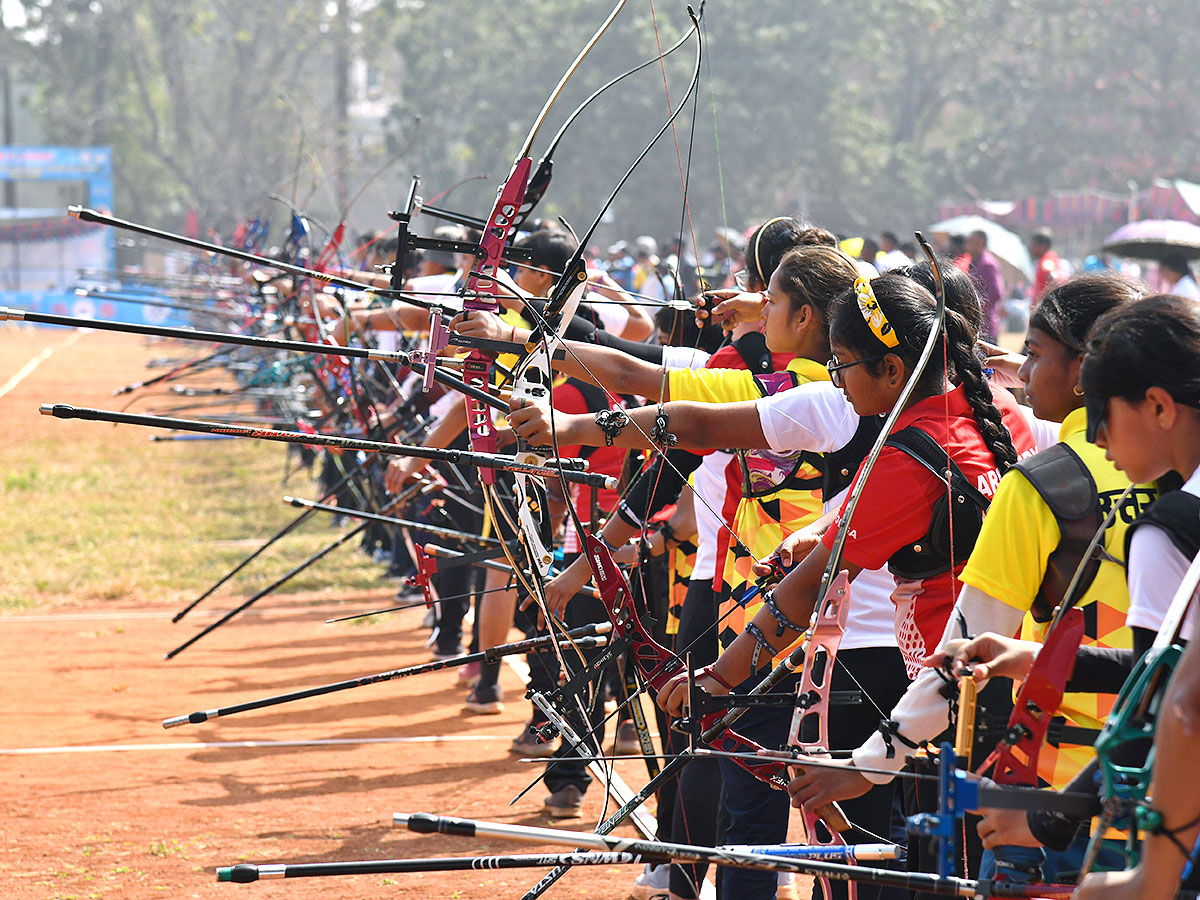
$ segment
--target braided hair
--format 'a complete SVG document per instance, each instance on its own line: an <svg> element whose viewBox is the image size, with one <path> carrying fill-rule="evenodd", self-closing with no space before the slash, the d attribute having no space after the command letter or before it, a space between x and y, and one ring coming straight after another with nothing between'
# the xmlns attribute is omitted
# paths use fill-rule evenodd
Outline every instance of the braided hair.
<svg viewBox="0 0 1200 900"><path fill-rule="evenodd" d="M936 304L930 292L910 277L889 272L870 281L876 300L894 331L899 342L895 348L889 348L871 331L860 310L854 290L842 294L834 304L830 326L831 338L861 359L891 353L897 355L911 371L916 365L936 319ZM1002 474L1017 462L1018 456L1010 434L995 403L975 349L974 334L969 322L960 312L948 307L945 312L946 358L963 389L980 433ZM917 387L916 396L927 397L942 394L947 380L942 355L933 353ZM881 361L864 364L875 377L882 371Z"/></svg>

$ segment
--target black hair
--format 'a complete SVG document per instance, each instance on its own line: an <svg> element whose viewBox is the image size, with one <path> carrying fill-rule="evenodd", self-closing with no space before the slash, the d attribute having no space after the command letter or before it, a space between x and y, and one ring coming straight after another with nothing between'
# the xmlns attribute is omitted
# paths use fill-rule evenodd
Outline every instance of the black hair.
<svg viewBox="0 0 1200 900"><path fill-rule="evenodd" d="M911 371L917 363L936 318L936 303L931 293L912 278L891 271L870 281L877 303L900 341L897 347L889 348L871 331L860 309L853 289L842 294L835 302L830 323L831 338L861 359L888 353L897 355ZM969 323L959 312L947 306L944 323L947 357L972 409L979 431L1002 473L1018 461L1010 432L1004 424L975 351L975 343ZM942 392L946 376L942 355L936 352L931 357L917 389L921 396L933 396ZM881 370L881 362L864 364L877 376Z"/></svg>
<svg viewBox="0 0 1200 900"><path fill-rule="evenodd" d="M814 246L821 245L836 247L836 238L826 229L789 217L782 217L767 221L752 233L745 251L745 264L747 273L751 280L766 285L785 254L791 249L800 246Z"/></svg>
<svg viewBox="0 0 1200 900"><path fill-rule="evenodd" d="M963 317L968 327L972 342L977 341L983 324L983 305L975 282L967 273L953 265L952 261L942 258L938 263L943 282L943 288L947 309L953 310ZM891 269L888 274L898 274L916 281L933 296L936 288L932 267L928 262L919 262Z"/></svg>
<svg viewBox="0 0 1200 900"><path fill-rule="evenodd" d="M531 233L515 242L515 247L528 249L531 254L530 264L557 273L562 273L572 256L578 248L578 242L569 232L562 230L554 231L543 229Z"/></svg>
<svg viewBox="0 0 1200 900"><path fill-rule="evenodd" d="M1165 389L1178 403L1200 408L1200 306L1193 300L1160 293L1137 302L1121 304L1100 318L1090 332L1079 382L1088 397L1103 399L1118 397L1134 402L1141 400L1150 386Z"/></svg>
<svg viewBox="0 0 1200 900"><path fill-rule="evenodd" d="M830 307L834 299L852 287L859 271L853 260L839 249L822 245L796 247L786 253L775 271L779 286L789 299L791 313L795 314L805 305L810 305L828 324Z"/></svg>
<svg viewBox="0 0 1200 900"><path fill-rule="evenodd" d="M1144 292L1142 285L1134 279L1114 273L1080 274L1054 286L1045 293L1030 317L1029 327L1038 329L1075 354L1084 353L1088 332L1100 316L1119 305L1138 299Z"/></svg>
<svg viewBox="0 0 1200 900"><path fill-rule="evenodd" d="M1186 259L1181 253L1172 253L1163 257L1160 263L1160 267L1184 275L1190 275L1190 269Z"/></svg>

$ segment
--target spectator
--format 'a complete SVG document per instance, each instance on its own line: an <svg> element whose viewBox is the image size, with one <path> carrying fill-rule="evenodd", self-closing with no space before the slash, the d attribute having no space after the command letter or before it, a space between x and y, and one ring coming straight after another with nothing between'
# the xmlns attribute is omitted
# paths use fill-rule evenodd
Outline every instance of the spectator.
<svg viewBox="0 0 1200 900"><path fill-rule="evenodd" d="M886 231L881 234L879 244L881 253L876 257L876 267L882 273L892 269L911 264L914 258L905 252L898 242L896 234L890 231Z"/></svg>
<svg viewBox="0 0 1200 900"><path fill-rule="evenodd" d="M608 247L605 268L608 274L618 285L627 290L632 290L632 271L634 260L628 253L628 245L626 241L621 240Z"/></svg>
<svg viewBox="0 0 1200 900"><path fill-rule="evenodd" d="M880 253L880 245L872 238L864 236L859 257L862 261L875 265Z"/></svg>
<svg viewBox="0 0 1200 900"><path fill-rule="evenodd" d="M1035 307L1046 290L1062 278L1062 263L1056 252L1052 248L1052 235L1048 229L1039 229L1030 238L1028 247L1035 264L1035 277L1030 297L1031 309Z"/></svg>
<svg viewBox="0 0 1200 900"><path fill-rule="evenodd" d="M1200 288L1191 273L1187 262L1182 254L1170 254L1163 259L1160 264L1160 270L1164 284L1164 292L1189 299L1200 300Z"/></svg>
<svg viewBox="0 0 1200 900"><path fill-rule="evenodd" d="M966 251L970 258L969 272L979 287L984 304L984 328L986 340L995 342L999 333L999 316L1001 303L1005 293L1005 286L999 263L996 258L987 248L988 241L987 234L981 230L975 230L967 236L965 245Z"/></svg>

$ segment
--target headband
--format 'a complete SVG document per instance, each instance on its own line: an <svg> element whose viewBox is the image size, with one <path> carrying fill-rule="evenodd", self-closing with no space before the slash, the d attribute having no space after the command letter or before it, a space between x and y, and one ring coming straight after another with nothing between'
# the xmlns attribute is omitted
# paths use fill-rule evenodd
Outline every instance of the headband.
<svg viewBox="0 0 1200 900"><path fill-rule="evenodd" d="M762 268L759 256L759 252L762 236L768 226L776 222L786 220L790 218L786 216L780 216L772 219L763 224L758 230L755 236L754 247L754 261L758 275L762 283L766 283L769 279L771 273L765 273Z"/></svg>
<svg viewBox="0 0 1200 900"><path fill-rule="evenodd" d="M854 291L860 311L866 323L877 339L887 347L892 348L898 347L899 342L895 330L888 321L875 296L869 280L861 276L856 279L854 286Z"/></svg>

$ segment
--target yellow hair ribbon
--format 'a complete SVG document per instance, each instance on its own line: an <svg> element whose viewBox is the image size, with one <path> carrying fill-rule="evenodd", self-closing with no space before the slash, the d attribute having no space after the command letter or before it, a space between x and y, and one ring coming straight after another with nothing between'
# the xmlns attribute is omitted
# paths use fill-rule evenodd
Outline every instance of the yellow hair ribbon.
<svg viewBox="0 0 1200 900"><path fill-rule="evenodd" d="M894 329L888 321L875 296L869 279L859 276L854 283L854 290L859 308L867 325L875 336L888 348L896 348L899 343L897 335Z"/></svg>

